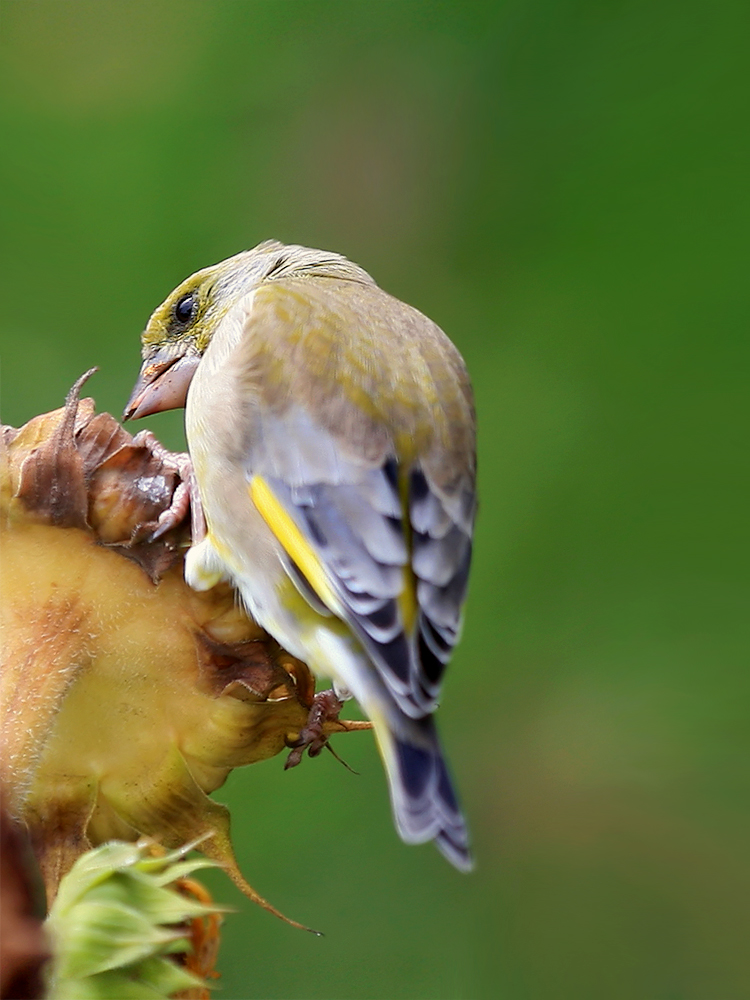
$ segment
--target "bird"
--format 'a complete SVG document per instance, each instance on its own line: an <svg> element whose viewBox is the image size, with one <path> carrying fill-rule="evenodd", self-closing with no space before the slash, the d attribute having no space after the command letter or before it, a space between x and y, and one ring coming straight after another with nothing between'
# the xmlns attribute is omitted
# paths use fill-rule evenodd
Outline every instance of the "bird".
<svg viewBox="0 0 750 1000"><path fill-rule="evenodd" d="M199 591L226 579L235 587L248 613L291 654L307 662L315 675L333 681L334 701L353 697L371 721L387 776L395 827L405 843L432 842L459 871L474 867L466 824L443 753L434 718L446 665L461 633L476 510L476 429L472 387L462 356L440 327L419 311L382 290L365 270L337 253L269 240L187 277L152 314L142 335L142 367L123 419L184 406L186 436L192 469L192 500L206 522L185 556L185 579Z"/></svg>

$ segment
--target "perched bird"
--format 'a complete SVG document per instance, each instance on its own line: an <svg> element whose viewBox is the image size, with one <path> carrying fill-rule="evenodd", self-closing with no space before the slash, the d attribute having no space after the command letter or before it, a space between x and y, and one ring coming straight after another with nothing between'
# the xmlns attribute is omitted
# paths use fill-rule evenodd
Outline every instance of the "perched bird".
<svg viewBox="0 0 750 1000"><path fill-rule="evenodd" d="M461 356L439 327L421 313L382 291L365 271L338 254L268 241L186 278L153 313L142 336L144 365L124 415L126 419L185 405L187 442L207 531L186 553L185 578L193 588L206 589L227 578L237 589L249 613L292 654L307 662L316 674L331 678L338 697L353 696L371 720L388 776L395 823L404 842L434 842L459 870L471 868L467 831L444 760L433 718L445 667L458 637L470 563L475 506L475 422L470 382Z"/></svg>

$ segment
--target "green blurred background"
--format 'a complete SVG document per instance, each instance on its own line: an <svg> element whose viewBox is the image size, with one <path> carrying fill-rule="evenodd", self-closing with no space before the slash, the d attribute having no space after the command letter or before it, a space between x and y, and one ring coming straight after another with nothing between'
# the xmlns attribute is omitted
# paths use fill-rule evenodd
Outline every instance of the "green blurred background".
<svg viewBox="0 0 750 1000"><path fill-rule="evenodd" d="M385 288L431 315L459 345L474 376L480 427L481 511L465 636L448 677L440 723L475 836L477 871L462 878L430 848L404 847L393 832L380 765L369 735L341 738L337 747L362 776L348 774L329 755L284 774L281 758L236 773L216 797L231 804L238 857L251 882L286 912L327 932L323 940L294 931L248 903L220 876L211 882L218 895L241 912L226 921L221 998L429 998L721 1000L750 997L747 706L745 467L749 448L739 418L747 376L747 109L740 86L745 7L687 2L427 2L0 0L3 420L16 425L61 403L70 384L88 366L101 366L88 388L100 407L120 414L139 366L138 336L152 308L187 274L269 237L341 251L366 267ZM181 446L181 415L168 413L145 422L170 446Z"/></svg>

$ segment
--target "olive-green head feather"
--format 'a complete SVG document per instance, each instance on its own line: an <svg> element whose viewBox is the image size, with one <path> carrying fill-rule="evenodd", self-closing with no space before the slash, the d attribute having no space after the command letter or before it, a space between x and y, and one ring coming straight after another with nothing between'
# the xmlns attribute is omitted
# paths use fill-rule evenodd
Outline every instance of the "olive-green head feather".
<svg viewBox="0 0 750 1000"><path fill-rule="evenodd" d="M262 283L289 277L339 278L372 285L374 281L364 270L337 254L269 240L217 264L194 273L179 285L153 313L142 335L143 367L124 415L125 419L145 416L158 411L184 405L188 387L198 363L222 321L230 310Z"/></svg>
<svg viewBox="0 0 750 1000"><path fill-rule="evenodd" d="M185 342L191 349L203 354L217 327L228 311L263 282L293 276L337 277L372 284L372 280L364 270L337 254L269 240L210 267L200 270L181 283L153 313L142 336L145 358L157 347Z"/></svg>

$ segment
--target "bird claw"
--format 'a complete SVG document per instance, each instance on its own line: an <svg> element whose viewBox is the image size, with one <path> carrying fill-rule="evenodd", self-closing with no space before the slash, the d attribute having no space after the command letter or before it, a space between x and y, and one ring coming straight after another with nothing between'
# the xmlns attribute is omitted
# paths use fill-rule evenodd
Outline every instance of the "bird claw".
<svg viewBox="0 0 750 1000"><path fill-rule="evenodd" d="M169 507L161 513L156 523L156 527L150 537L150 541L154 541L182 523L190 509L191 517L191 535L193 544L200 542L206 535L206 524L191 460L189 454L172 452L162 445L150 430L142 430L133 439L134 445L148 448L155 457L161 461L166 470L174 473L179 481L176 487Z"/></svg>
<svg viewBox="0 0 750 1000"><path fill-rule="evenodd" d="M324 731L326 722L339 721L338 716L344 704L342 700L338 698L334 690L330 689L316 694L309 712L307 723L301 731L297 740L292 744L292 748L285 764L285 770L298 765L307 750L309 756L314 757L320 754L324 748L332 749L328 743L328 737Z"/></svg>

